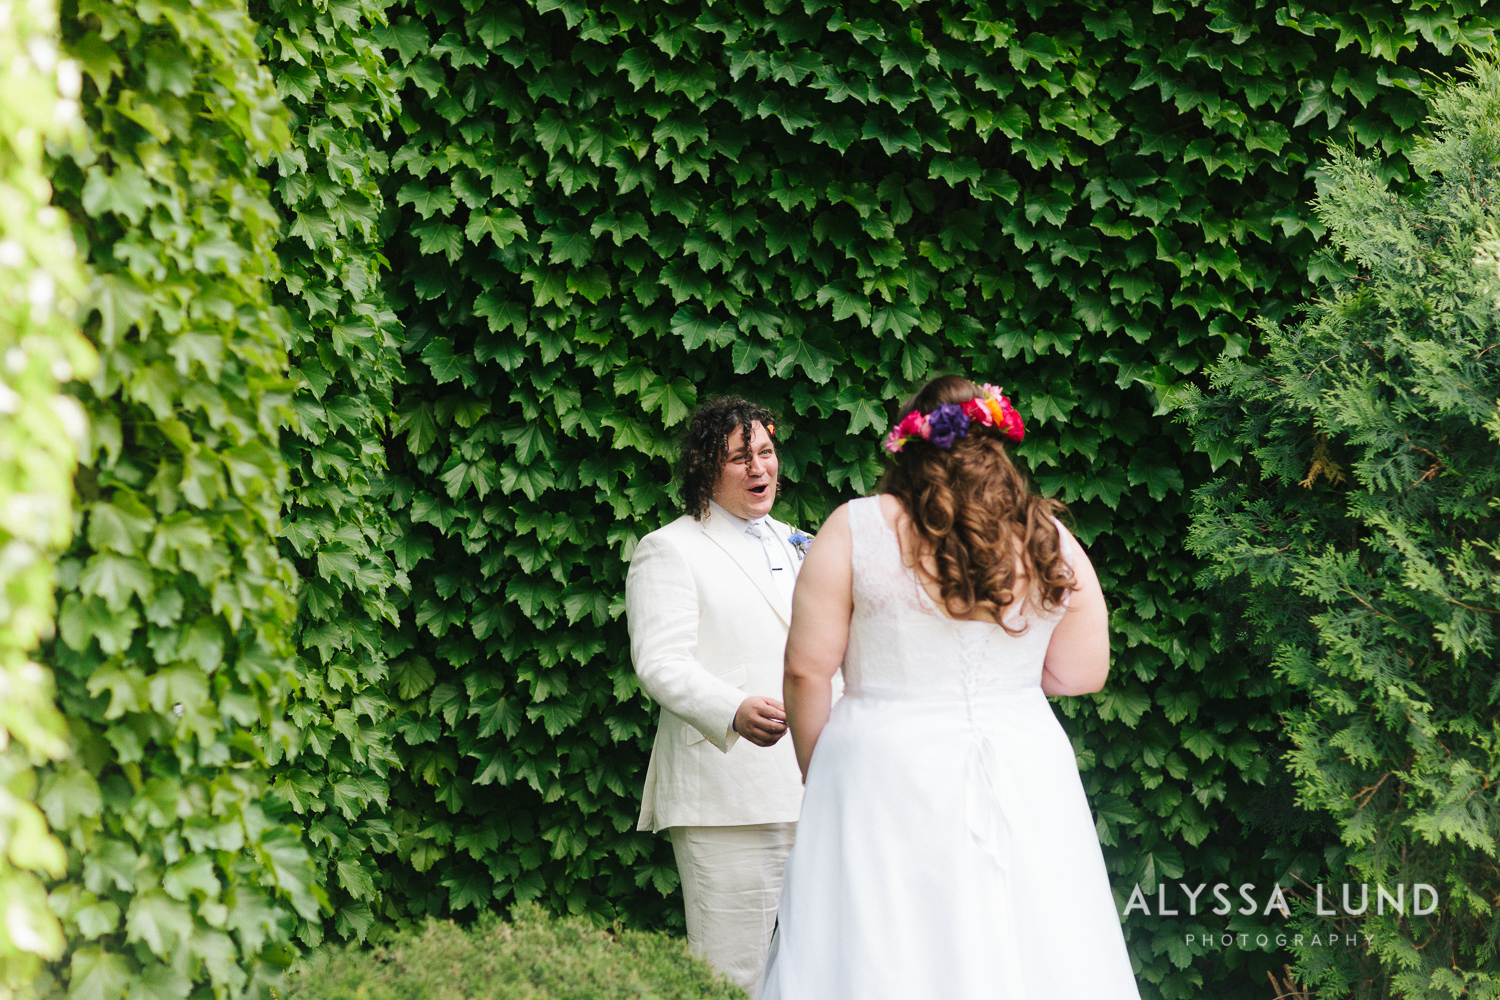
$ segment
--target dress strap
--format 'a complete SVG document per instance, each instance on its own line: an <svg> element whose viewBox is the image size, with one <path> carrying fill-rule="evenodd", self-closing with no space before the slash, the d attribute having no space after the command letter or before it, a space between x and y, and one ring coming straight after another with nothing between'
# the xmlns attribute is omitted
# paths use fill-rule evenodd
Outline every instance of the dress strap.
<svg viewBox="0 0 1500 1000"><path fill-rule="evenodd" d="M848 503L852 548L852 563L856 572L874 573L884 576L901 567L899 541L884 517L879 494L853 500Z"/></svg>
<svg viewBox="0 0 1500 1000"><path fill-rule="evenodd" d="M914 604L916 595L908 593L912 581L903 566L897 537L885 520L879 495L852 500L848 505L851 536L851 556L856 602L874 608L888 608L900 604Z"/></svg>
<svg viewBox="0 0 1500 1000"><path fill-rule="evenodd" d="M872 501L879 501L874 497L863 497L848 502L849 522L851 537L851 560L856 577L863 571L868 570L875 540L872 536L878 526L871 523ZM878 515L878 505L872 511Z"/></svg>
<svg viewBox="0 0 1500 1000"><path fill-rule="evenodd" d="M1070 571L1074 568L1077 543L1066 530L1061 520L1055 516L1050 517L1057 530L1060 556ZM1065 590L1060 604L1064 608L1070 607L1071 590Z"/></svg>

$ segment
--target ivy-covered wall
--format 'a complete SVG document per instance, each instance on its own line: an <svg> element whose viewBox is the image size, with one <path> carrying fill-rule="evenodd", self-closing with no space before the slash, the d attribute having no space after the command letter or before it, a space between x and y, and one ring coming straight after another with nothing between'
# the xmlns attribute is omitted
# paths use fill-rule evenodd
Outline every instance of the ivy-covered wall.
<svg viewBox="0 0 1500 1000"><path fill-rule="evenodd" d="M281 446L291 477L281 548L301 577L296 643L304 681L287 709L292 739L285 751L273 746L274 794L298 816L332 902L332 929L338 936L364 939L374 920L379 855L395 853L399 845L388 815L390 770L401 766L394 750L385 636L399 620L394 600L410 586L391 555L395 532L385 495L385 438L392 411L392 390L404 367L398 348L399 326L384 297L379 219L386 202L377 184L389 163L377 145L394 114L397 88L376 37L383 24L382 5L277 0L250 8L260 25L257 41L290 117L293 143L276 157L272 170L272 203L281 215L279 301L289 318L294 421ZM302 922L300 936L313 944L322 938L323 920Z"/></svg>

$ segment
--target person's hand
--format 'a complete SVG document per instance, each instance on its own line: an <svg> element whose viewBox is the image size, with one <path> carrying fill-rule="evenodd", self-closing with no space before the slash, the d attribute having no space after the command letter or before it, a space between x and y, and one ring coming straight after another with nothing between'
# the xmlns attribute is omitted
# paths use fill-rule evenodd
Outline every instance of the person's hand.
<svg viewBox="0 0 1500 1000"><path fill-rule="evenodd" d="M743 701L735 714L733 728L741 736L758 746L767 747L774 745L786 732L786 717L784 704L776 699L760 696L751 696Z"/></svg>

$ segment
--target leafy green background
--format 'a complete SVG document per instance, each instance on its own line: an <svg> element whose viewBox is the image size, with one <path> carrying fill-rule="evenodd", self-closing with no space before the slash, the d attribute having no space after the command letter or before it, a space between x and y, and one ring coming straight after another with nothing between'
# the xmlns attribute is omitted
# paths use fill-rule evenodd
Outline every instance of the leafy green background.
<svg viewBox="0 0 1500 1000"><path fill-rule="evenodd" d="M633 829L653 718L628 661L620 591L634 542L674 515L668 461L686 413L705 393L739 391L781 411L785 517L811 529L834 504L873 487L891 401L928 375L956 369L1005 384L1032 431L1018 452L1042 489L1067 501L1112 600L1117 664L1106 694L1058 703L1076 742L1119 895L1166 880L1259 882L1318 866L1327 820L1299 818L1278 756L1286 691L1250 658L1213 656L1211 620L1184 548L1188 492L1239 451L1195 442L1157 406L1213 360L1251 347L1250 317L1282 318L1306 298L1317 231L1305 219L1324 140L1381 152L1382 179L1406 181L1424 71L1458 66L1458 44L1488 45L1492 21L1477 5L1148 3L701 3L261 2L248 11L229 0L87 0L64 12L63 39L84 68L87 136L55 150L50 168L94 281L85 329L106 360L84 397L98 440L79 483L81 538L61 566L62 638L49 651L79 752L43 785L53 823L70 838L71 880L55 894L72 945L62 984L79 996L113 996L136 969L160 996L182 996L196 982L229 996L284 958L286 937L363 936L376 925L526 902L641 926L681 926L668 844ZM1147 996L1252 996L1277 957L1267 952L1188 953L1182 935L1226 928L1214 920L1132 918L1125 926Z"/></svg>
<svg viewBox="0 0 1500 1000"><path fill-rule="evenodd" d="M283 220L278 249L282 274L274 295L289 317L295 419L281 446L290 474L281 547L302 581L295 645L302 660L302 685L287 708L292 738L285 751L272 749L275 795L299 817L333 903L333 929L338 936L363 939L373 923L379 856L397 849L396 831L388 815L389 774L402 766L393 746L393 698L387 691L386 635L399 620L395 599L410 587L393 557L395 526L385 498L385 438L393 392L405 366L398 349L400 328L381 288L382 242L376 225L386 201L377 183L389 167L376 142L396 109L395 83L373 34L381 24L381 7L279 2L251 10L261 26L257 38L288 116L294 142L277 156L271 170L272 202ZM300 928L305 941L321 940L322 921L309 921Z"/></svg>

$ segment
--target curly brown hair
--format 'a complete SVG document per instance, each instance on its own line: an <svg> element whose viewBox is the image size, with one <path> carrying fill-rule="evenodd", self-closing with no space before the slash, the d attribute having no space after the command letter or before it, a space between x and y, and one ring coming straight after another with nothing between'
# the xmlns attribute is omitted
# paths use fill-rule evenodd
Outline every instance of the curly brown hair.
<svg viewBox="0 0 1500 1000"><path fill-rule="evenodd" d="M736 428L742 429L746 443L753 439L753 422L760 422L772 436L774 448L775 416L770 410L739 397L716 397L708 400L693 413L683 439L677 469L684 510L698 520L703 518L728 456L728 440Z"/></svg>
<svg viewBox="0 0 1500 1000"><path fill-rule="evenodd" d="M1061 554L1059 534L1052 518L1066 510L1061 502L1037 495L1010 459L998 429L971 423L968 434L946 450L920 439L908 441L882 479L878 490L896 496L908 517L922 553L932 555L936 570L933 574L920 554L912 559L918 573L935 583L949 615L958 618L972 617L978 609L1014 635L1024 632L1001 621L1004 610L1019 598L1045 612L1057 608L1076 583ZM961 404L984 393L970 380L948 374L931 381L904 403L897 420L914 410L929 412L944 403Z"/></svg>

